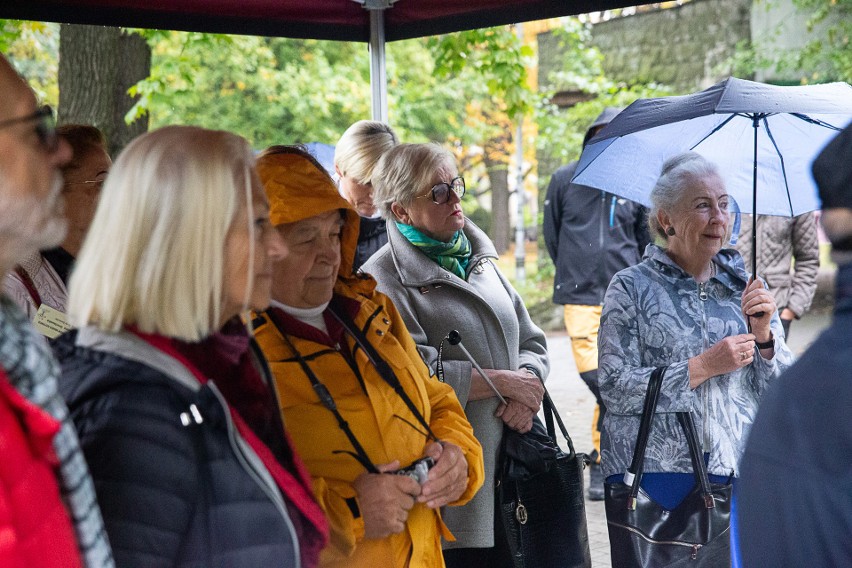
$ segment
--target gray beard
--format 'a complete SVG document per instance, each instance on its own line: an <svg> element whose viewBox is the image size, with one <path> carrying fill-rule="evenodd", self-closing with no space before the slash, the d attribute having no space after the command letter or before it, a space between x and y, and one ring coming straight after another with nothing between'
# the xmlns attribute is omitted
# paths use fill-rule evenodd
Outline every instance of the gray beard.
<svg viewBox="0 0 852 568"><path fill-rule="evenodd" d="M52 184L51 190L47 198L43 200L30 196L24 199L13 199L8 189L8 181L0 177L0 241L6 249L3 253L7 258L12 257L16 261L36 251L54 247L62 242L67 232L67 221L64 216L64 200L62 196L63 182L62 176L57 172Z"/></svg>

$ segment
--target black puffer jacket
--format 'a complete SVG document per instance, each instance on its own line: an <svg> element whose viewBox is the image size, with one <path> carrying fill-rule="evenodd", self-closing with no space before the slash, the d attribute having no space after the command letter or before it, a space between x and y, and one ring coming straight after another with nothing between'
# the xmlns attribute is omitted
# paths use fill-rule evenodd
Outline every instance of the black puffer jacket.
<svg viewBox="0 0 852 568"><path fill-rule="evenodd" d="M64 370L60 386L75 424L93 478L117 565L123 568L182 568L299 567L298 541L284 503L267 470L237 432L220 393L211 382L201 388L193 376L175 360L127 334L100 334L86 327L78 341L78 331L67 333L53 346Z"/></svg>

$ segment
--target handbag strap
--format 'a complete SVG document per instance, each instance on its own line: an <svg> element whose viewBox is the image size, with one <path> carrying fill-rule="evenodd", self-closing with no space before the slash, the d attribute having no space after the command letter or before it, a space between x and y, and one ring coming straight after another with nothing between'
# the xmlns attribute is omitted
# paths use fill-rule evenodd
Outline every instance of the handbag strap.
<svg viewBox="0 0 852 568"><path fill-rule="evenodd" d="M715 503L712 496L708 474L701 451L697 432L691 412L677 412L677 417L680 424L686 435L694 472L707 508L715 508Z"/></svg>
<svg viewBox="0 0 852 568"><path fill-rule="evenodd" d="M554 424L554 418L558 425L566 441L572 457L576 454L572 440L564 423L561 417L557 411L547 389L545 388L542 402L546 427L549 436L556 445L557 441Z"/></svg>
<svg viewBox="0 0 852 568"><path fill-rule="evenodd" d="M627 505L630 510L635 510L641 480L644 470L644 459L662 384L662 380L667 367L658 367L652 372L649 382L632 462L624 477L624 482L632 487ZM707 508L713 508L715 504L712 495L707 471L702 457L696 429L691 412L677 412L676 415L686 437L695 477L699 486Z"/></svg>

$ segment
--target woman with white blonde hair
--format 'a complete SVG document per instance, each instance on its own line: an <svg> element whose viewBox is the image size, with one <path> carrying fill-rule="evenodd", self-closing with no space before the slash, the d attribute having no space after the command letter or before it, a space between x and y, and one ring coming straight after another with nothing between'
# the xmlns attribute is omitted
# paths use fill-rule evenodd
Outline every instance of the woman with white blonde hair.
<svg viewBox="0 0 852 568"><path fill-rule="evenodd" d="M366 260L387 242L387 235L384 221L378 213L373 197L372 173L382 155L400 142L392 127L382 122L369 120L361 120L351 125L342 135L335 148L334 161L340 194L355 208L360 217L359 236L353 268L356 271Z"/></svg>
<svg viewBox="0 0 852 568"><path fill-rule="evenodd" d="M81 438L81 445L90 466L118 566L314 566L327 539L327 524L311 493L310 482L279 421L269 372L238 314L267 306L270 298L271 262L282 254L283 243L269 222L269 209L248 143L236 134L174 125L146 134L132 141L115 162L70 282L69 313L79 330L62 335L56 347L64 375L60 385Z"/></svg>
<svg viewBox="0 0 852 568"><path fill-rule="evenodd" d="M438 144L401 144L384 154L373 176L377 202L387 223L389 243L367 261L362 269L377 279L378 289L388 295L397 307L423 359L434 369L442 359L442 380L453 387L484 451L485 487L495 488L498 452L505 427L523 433L530 431L544 393L542 381L548 375L549 363L544 333L532 322L522 299L496 266L497 251L487 235L462 214L461 200L465 193L465 183L450 152ZM466 505L444 511L444 518L457 540L444 542L443 557L448 568L473 566L510 567L513 561L494 505L494 491L481 491ZM441 353L439 349L451 329L460 332L463 343L487 376L483 378L458 346L445 345ZM502 404L486 381L494 384L508 404Z"/></svg>

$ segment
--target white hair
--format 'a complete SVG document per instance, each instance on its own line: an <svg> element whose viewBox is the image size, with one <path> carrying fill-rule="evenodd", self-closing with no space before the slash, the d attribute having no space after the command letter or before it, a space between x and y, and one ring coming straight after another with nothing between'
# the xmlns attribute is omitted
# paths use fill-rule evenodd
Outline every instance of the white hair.
<svg viewBox="0 0 852 568"><path fill-rule="evenodd" d="M431 184L436 171L442 168L456 168L455 158L447 149L436 143L426 143L422 144L401 144L386 152L379 161L373 173L374 200L383 218L394 219L391 206L395 202L407 207L413 202L417 195Z"/></svg>
<svg viewBox="0 0 852 568"><path fill-rule="evenodd" d="M242 203L247 207L247 221L251 230L249 242L254 243L251 191L254 157L246 140L232 133L185 126L168 126L141 136L130 143L117 159L104 185L96 213L76 263L69 287L69 311L73 325L94 325L106 331L115 331L133 323L142 331L192 341L201 340L220 327L224 302L225 241ZM252 285L254 250L249 250L249 280L243 307L247 304Z"/></svg>
<svg viewBox="0 0 852 568"><path fill-rule="evenodd" d="M661 173L650 195L652 206L649 212L648 222L652 233L667 241L668 237L657 219L659 211L672 212L678 203L684 196L687 188L697 180L712 177L721 178L716 165L706 159L698 153L690 151L676 155L666 160L662 167Z"/></svg>

